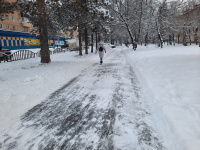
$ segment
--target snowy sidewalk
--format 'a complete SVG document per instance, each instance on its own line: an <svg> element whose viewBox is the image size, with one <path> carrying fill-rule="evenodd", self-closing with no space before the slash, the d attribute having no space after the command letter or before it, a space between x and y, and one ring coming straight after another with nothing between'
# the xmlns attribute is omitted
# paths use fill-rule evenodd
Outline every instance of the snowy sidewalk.
<svg viewBox="0 0 200 150"><path fill-rule="evenodd" d="M143 149L189 150L199 150L200 144L200 104L199 100L200 94L200 72L199 68L200 64L200 50L198 46L194 45L185 47L181 45L171 46L166 46L162 49L158 48L154 45L150 45L146 47L139 46L136 51L122 46L111 50L108 46L103 65L99 65L98 60L98 55L90 53L80 57L77 52L69 52L61 54L56 54L51 57L52 62L49 64L40 64L39 58L30 59L11 63L1 63L0 68L0 134L0 149L6 150L9 149L50 149L51 145L53 149L68 149L71 145L71 149L113 149L130 150L134 149L139 150Z"/></svg>
<svg viewBox="0 0 200 150"><path fill-rule="evenodd" d="M158 135L153 126L154 123L151 120L151 113L142 98L141 87L130 61L126 56L125 51L119 49L107 55L103 65L95 64L86 69L77 77L73 79L60 89L52 94L44 101L30 110L25 115L21 116L21 120L0 134L0 149L12 149L16 150L27 149L38 149L42 150L47 149L53 149L57 150L62 149L74 149L78 150L99 149L117 149L126 150L138 149L136 150L145 149L159 150L164 149Z"/></svg>

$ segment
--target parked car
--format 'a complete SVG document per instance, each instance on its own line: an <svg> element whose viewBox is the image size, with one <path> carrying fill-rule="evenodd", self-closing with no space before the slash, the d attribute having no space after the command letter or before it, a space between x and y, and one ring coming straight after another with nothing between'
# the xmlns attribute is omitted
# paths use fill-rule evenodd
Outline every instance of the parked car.
<svg viewBox="0 0 200 150"><path fill-rule="evenodd" d="M9 55L11 54L11 50L3 49L4 50L0 50L0 53L4 54Z"/></svg>
<svg viewBox="0 0 200 150"><path fill-rule="evenodd" d="M11 58L7 56L11 55L11 50L6 49L2 49L0 46L0 61L4 61L2 60L7 61L9 61L7 60Z"/></svg>
<svg viewBox="0 0 200 150"><path fill-rule="evenodd" d="M111 48L116 48L116 45L112 45L111 43Z"/></svg>
<svg viewBox="0 0 200 150"><path fill-rule="evenodd" d="M66 45L62 45L61 48L68 48L69 46L67 43Z"/></svg>

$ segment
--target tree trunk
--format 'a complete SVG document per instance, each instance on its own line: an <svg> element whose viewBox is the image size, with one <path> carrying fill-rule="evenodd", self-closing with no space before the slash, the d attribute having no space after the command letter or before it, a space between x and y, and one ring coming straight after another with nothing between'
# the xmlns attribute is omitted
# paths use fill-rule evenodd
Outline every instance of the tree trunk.
<svg viewBox="0 0 200 150"><path fill-rule="evenodd" d="M85 23L85 54L88 54L88 36L87 29L87 25Z"/></svg>
<svg viewBox="0 0 200 150"><path fill-rule="evenodd" d="M92 40L91 47L91 53L93 53L93 34L91 34L91 42Z"/></svg>
<svg viewBox="0 0 200 150"><path fill-rule="evenodd" d="M197 34L198 32L198 28L194 29L193 30L194 34L195 33L194 37L194 41L196 44L197 46L198 42L198 38Z"/></svg>
<svg viewBox="0 0 200 150"><path fill-rule="evenodd" d="M175 47L175 41L174 37L175 37L173 32L172 37L173 44Z"/></svg>
<svg viewBox="0 0 200 150"><path fill-rule="evenodd" d="M142 3L143 5L143 0L141 0L140 5L140 10L139 23L139 27L138 32L137 41L135 42L141 42L141 46L142 44L142 42L140 41L142 41L140 37L141 31L141 25L142 21L143 9L142 11L143 6Z"/></svg>
<svg viewBox="0 0 200 150"><path fill-rule="evenodd" d="M169 38L169 44L172 45L172 35L170 33Z"/></svg>
<svg viewBox="0 0 200 150"><path fill-rule="evenodd" d="M187 36L185 32L183 34L183 45L186 46L187 46Z"/></svg>
<svg viewBox="0 0 200 150"><path fill-rule="evenodd" d="M158 35L159 42L160 41L159 45L162 49L163 47L163 42L160 32Z"/></svg>
<svg viewBox="0 0 200 150"><path fill-rule="evenodd" d="M161 35L159 22L156 22L157 29L158 35L158 40L161 42L158 44L158 48L159 47L163 48L163 40Z"/></svg>
<svg viewBox="0 0 200 150"><path fill-rule="evenodd" d="M191 33L189 28L189 36L190 46L192 42L191 39L190 33Z"/></svg>
<svg viewBox="0 0 200 150"><path fill-rule="evenodd" d="M98 46L98 35L96 30L96 50Z"/></svg>
<svg viewBox="0 0 200 150"><path fill-rule="evenodd" d="M148 32L145 36L145 46L149 45L148 44Z"/></svg>
<svg viewBox="0 0 200 150"><path fill-rule="evenodd" d="M137 41L137 35L135 31L134 38L135 36L135 40L137 43L138 39Z"/></svg>
<svg viewBox="0 0 200 150"><path fill-rule="evenodd" d="M197 33L195 33L194 37L194 41L196 45L198 44L198 40Z"/></svg>
<svg viewBox="0 0 200 150"><path fill-rule="evenodd" d="M101 36L100 33L96 33L98 34L98 42L102 41L101 40Z"/></svg>
<svg viewBox="0 0 200 150"><path fill-rule="evenodd" d="M180 41L180 35L178 35L178 41L177 41L179 45Z"/></svg>
<svg viewBox="0 0 200 150"><path fill-rule="evenodd" d="M82 56L82 48L81 35L81 26L79 22L78 26L79 38L79 55Z"/></svg>
<svg viewBox="0 0 200 150"><path fill-rule="evenodd" d="M137 46L137 45L134 41L134 39L130 30L128 26L129 25L125 23L126 27L127 30L131 39L131 42L134 50L136 50Z"/></svg>
<svg viewBox="0 0 200 150"><path fill-rule="evenodd" d="M52 60L50 60L50 55L48 41L47 23L47 17L45 7L45 1L43 0L37 0L37 6L39 14L38 16L39 18L39 28L40 38L41 56L41 63L48 63Z"/></svg>

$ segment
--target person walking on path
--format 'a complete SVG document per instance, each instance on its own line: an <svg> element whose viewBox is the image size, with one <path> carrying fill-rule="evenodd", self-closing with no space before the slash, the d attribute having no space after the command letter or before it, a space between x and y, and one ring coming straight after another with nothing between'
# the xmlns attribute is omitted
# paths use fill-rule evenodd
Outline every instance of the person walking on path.
<svg viewBox="0 0 200 150"><path fill-rule="evenodd" d="M101 65L103 62L104 53L106 53L106 50L103 44L104 43L100 41L96 50L95 54L97 54L97 51L99 53L100 63Z"/></svg>

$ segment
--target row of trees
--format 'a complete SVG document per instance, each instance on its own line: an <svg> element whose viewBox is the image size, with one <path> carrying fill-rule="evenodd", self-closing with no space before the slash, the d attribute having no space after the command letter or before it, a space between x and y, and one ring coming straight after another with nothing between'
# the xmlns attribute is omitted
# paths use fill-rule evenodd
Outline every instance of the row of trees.
<svg viewBox="0 0 200 150"><path fill-rule="evenodd" d="M0 0L0 6L4 8L0 15L2 16L7 13L11 13L15 10L20 10L24 14L29 15L29 18L36 29L36 32L39 32L40 36L41 56L41 63L47 63L51 62L50 57L48 42L48 36L52 36L54 37L60 32L69 30L69 26L74 28L70 29L71 30L78 30L79 34L79 54L82 55L82 50L81 43L82 39L85 39L86 46L85 47L87 55L88 51L88 36L90 33L93 37L94 32L97 38L98 32L107 32L108 28L105 24L110 18L108 11L106 11L105 7L107 2L98 0L47 0L19 0L14 3L10 3L4 0Z"/></svg>
<svg viewBox="0 0 200 150"><path fill-rule="evenodd" d="M172 1L162 0L47 0L23 0L12 3L7 3L2 0L0 0L0 8L3 7L0 11L0 15L11 12L15 9L20 9L22 13L28 14L33 24L38 30L40 34L41 46L41 63L50 63L50 57L47 37L51 36L55 37L59 32L69 30L69 26L71 31L78 29L79 35L79 55L82 55L81 41L85 39L85 53L88 54L88 36L91 36L93 44L93 37L96 37L96 42L102 38L108 41L118 41L121 43L130 44L134 47L136 43L141 44L156 43L163 48L163 42L167 40L170 44L174 44L175 37L182 37L184 45L185 44L187 35L192 32L195 33L196 39L196 43L198 38L197 35L199 24L199 14L195 13L195 14L190 13L199 2L195 0L176 0ZM93 45L92 49L93 52Z"/></svg>
<svg viewBox="0 0 200 150"><path fill-rule="evenodd" d="M179 43L180 41L180 37L182 38L184 45L187 42L186 37L190 38L191 34L197 35L198 29L199 28L200 8L199 2L195 0L176 0L172 1L164 0L112 0L113 5L109 8L112 12L111 14L115 17L113 26L111 33L112 33L111 38L114 40L120 40L124 43L130 43L134 45L134 41L140 44L144 43L146 46L149 42L156 43L162 47L164 42L166 41L170 44L174 44L176 36ZM194 9L198 9L193 13ZM120 30L120 32L116 32ZM195 40L197 41L197 37Z"/></svg>
<svg viewBox="0 0 200 150"><path fill-rule="evenodd" d="M102 14L103 7L106 3L102 1L100 2L96 0L95 1L81 0L52 0L48 1L42 0L22 1L19 3L22 13L29 14L31 21L35 27L39 28L41 47L41 63L50 63L50 57L48 45L48 41L47 37L51 35L51 36L55 37L57 33L61 31L65 31L69 29L70 26L74 28L70 30L76 30L78 27L79 37L79 55L83 55L82 54L81 40L83 39L82 33L85 32L86 54L88 53L88 47L87 49L88 43L88 32L93 32L95 29L96 33L95 27L102 30L105 29L100 22L103 20L109 19L109 16L104 13Z"/></svg>

